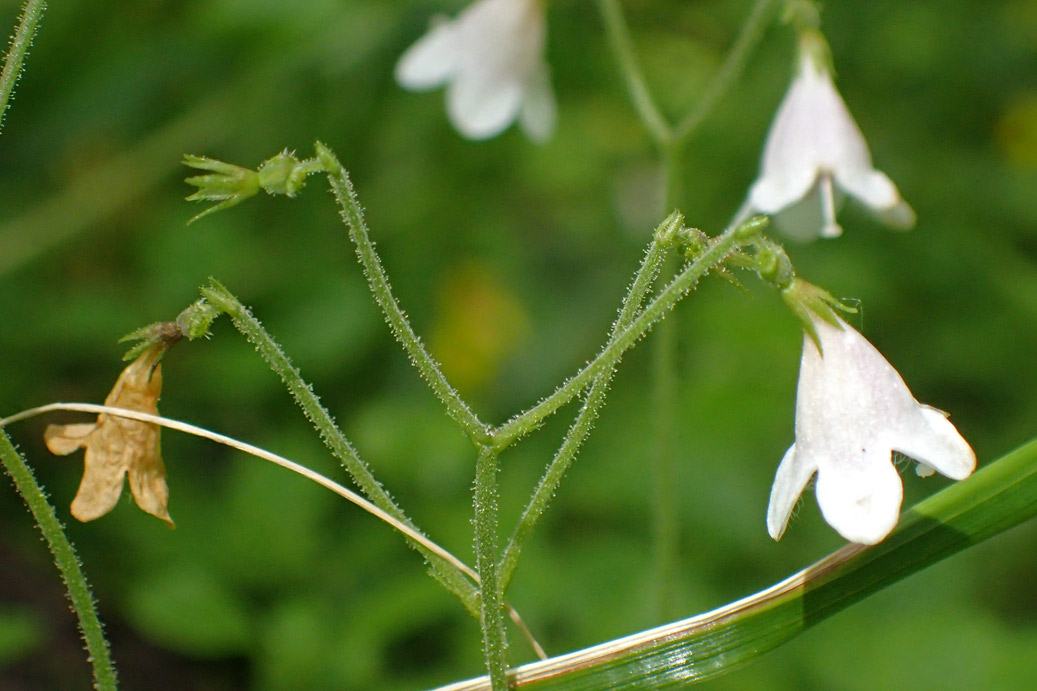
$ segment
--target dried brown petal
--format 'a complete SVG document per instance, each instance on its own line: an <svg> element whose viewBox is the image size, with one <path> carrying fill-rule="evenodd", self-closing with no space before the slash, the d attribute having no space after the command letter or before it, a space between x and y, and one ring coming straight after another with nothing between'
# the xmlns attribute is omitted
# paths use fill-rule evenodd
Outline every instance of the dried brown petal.
<svg viewBox="0 0 1037 691"><path fill-rule="evenodd" d="M73 516L81 521L90 521L107 513L115 506L122 491L124 476L128 474L132 493L139 507L173 526L167 510L168 492L159 445L159 426L149 423L102 414L95 423L49 425L43 437L51 453L67 455L82 447L86 449L83 478L71 508ZM106 405L157 414L157 402L161 392L162 380L160 359L166 348L164 344L155 344L125 368L105 401Z"/></svg>

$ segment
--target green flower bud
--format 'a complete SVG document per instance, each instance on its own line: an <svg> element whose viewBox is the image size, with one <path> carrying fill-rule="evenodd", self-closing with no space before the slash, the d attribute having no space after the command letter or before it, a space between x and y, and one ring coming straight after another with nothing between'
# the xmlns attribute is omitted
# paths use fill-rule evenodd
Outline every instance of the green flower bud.
<svg viewBox="0 0 1037 691"><path fill-rule="evenodd" d="M191 305L179 314L175 323L180 332L191 341L200 337L208 336L211 323L219 316L220 311L202 298Z"/></svg>
<svg viewBox="0 0 1037 691"><path fill-rule="evenodd" d="M293 154L285 150L264 162L256 171L200 156L185 155L183 161L185 165L203 170L212 171L212 174L189 177L186 182L199 188L197 192L186 198L191 201L215 201L220 202L192 218L189 223L209 214L237 204L255 195L261 189L272 195L284 195L292 197L303 188L308 175L326 170L320 159L298 160Z"/></svg>
<svg viewBox="0 0 1037 691"><path fill-rule="evenodd" d="M754 215L740 223L735 231L736 239L742 242L746 242L754 240L760 236L762 232L770 223L770 217L763 215Z"/></svg>
<svg viewBox="0 0 1037 691"><path fill-rule="evenodd" d="M790 260L783 247L770 241L764 240L758 244L757 252L755 256L757 267L757 271L761 279L784 291L792 284L795 278L794 270Z"/></svg>
<svg viewBox="0 0 1037 691"><path fill-rule="evenodd" d="M291 198L304 187L306 176L315 171L311 162L305 161L301 162L291 153L286 150L266 161L258 168L259 184L266 192L272 195L282 194Z"/></svg>
<svg viewBox="0 0 1037 691"><path fill-rule="evenodd" d="M684 221L684 216L679 210L675 210L656 228L654 236L656 242L665 247L671 245L678 236Z"/></svg>

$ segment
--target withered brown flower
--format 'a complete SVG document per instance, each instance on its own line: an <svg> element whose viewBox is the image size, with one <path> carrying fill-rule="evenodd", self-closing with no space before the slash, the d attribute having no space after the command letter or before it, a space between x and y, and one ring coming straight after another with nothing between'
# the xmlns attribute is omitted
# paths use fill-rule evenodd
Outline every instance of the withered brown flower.
<svg viewBox="0 0 1037 691"><path fill-rule="evenodd" d="M90 521L106 514L115 506L122 492L124 475L128 475L131 491L139 508L174 526L167 509L168 489L165 478L166 474L159 447L160 427L154 424L101 413L96 422L48 426L44 436L48 448L53 454L66 455L85 447L84 474L76 496L71 506L71 514L80 521ZM106 405L157 415L157 404L162 385L161 358L168 345L156 343L146 350L124 369L105 401Z"/></svg>

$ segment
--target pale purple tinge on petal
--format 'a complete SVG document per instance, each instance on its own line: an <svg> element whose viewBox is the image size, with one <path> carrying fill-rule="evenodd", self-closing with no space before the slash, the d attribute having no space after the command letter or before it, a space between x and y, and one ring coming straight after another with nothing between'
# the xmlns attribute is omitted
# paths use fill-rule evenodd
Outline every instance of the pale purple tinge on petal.
<svg viewBox="0 0 1037 691"><path fill-rule="evenodd" d="M757 212L774 216L778 227L790 237L801 240L837 236L843 231L835 219L842 193L848 195L861 203L883 222L895 228L911 228L914 223L914 213L901 198L896 187L886 175L874 169L866 141L835 86L827 68L820 60L805 51L800 58L799 69L779 107L767 136L758 179L752 186L737 221ZM807 213L812 205L814 213Z"/></svg>
<svg viewBox="0 0 1037 691"><path fill-rule="evenodd" d="M478 0L461 12L455 20L443 22L434 27L402 56L396 68L397 81L406 88L421 90L447 84L447 112L452 124L463 136L473 139L484 139L497 135L517 120L532 140L543 141L549 137L554 127L555 107L547 69L543 56L546 37L545 11L541 0Z"/></svg>
<svg viewBox="0 0 1037 691"><path fill-rule="evenodd" d="M797 395L795 433L796 441L782 460L775 477L767 518L768 532L776 539L780 538L797 499L816 468L818 502L825 520L847 540L872 545L884 539L897 523L902 499L902 484L891 457L895 450L954 480L965 479L975 468L975 453L942 412L917 402L898 373L862 335L840 320L838 327L812 314L812 322L821 345L820 351L812 339L805 335Z"/></svg>

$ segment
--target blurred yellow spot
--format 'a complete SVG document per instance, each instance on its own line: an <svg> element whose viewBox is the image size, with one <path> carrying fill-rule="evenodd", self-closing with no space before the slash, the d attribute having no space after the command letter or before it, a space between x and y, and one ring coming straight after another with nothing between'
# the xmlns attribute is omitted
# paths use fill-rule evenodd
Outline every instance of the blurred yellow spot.
<svg viewBox="0 0 1037 691"><path fill-rule="evenodd" d="M995 128L995 138L1001 153L1012 165L1023 168L1037 168L1037 92L1019 95L1006 109Z"/></svg>
<svg viewBox="0 0 1037 691"><path fill-rule="evenodd" d="M496 279L492 272L485 267L473 262L456 268L446 275L437 293L438 315L430 336L430 347L433 355L440 363L447 378L462 391L474 392L488 385L496 375L503 360L511 354L528 331L528 320L520 304Z"/></svg>

